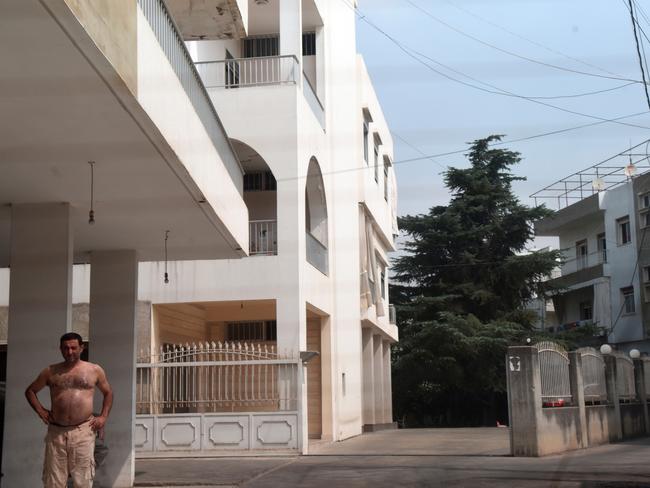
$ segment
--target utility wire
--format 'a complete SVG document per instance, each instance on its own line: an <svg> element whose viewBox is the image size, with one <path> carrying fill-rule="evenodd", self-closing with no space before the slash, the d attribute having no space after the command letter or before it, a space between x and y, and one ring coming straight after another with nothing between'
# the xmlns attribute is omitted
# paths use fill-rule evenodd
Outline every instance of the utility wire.
<svg viewBox="0 0 650 488"><path fill-rule="evenodd" d="M549 47L536 41L521 35L475 13L449 0L443 0L448 4L465 13L479 20L513 36L546 50L550 52L588 67L596 69L614 76L619 76L619 75L606 69L579 59L557 50Z"/></svg>
<svg viewBox="0 0 650 488"><path fill-rule="evenodd" d="M650 95L649 95L646 81L645 72L643 64L643 60L640 48L638 35L637 32L637 22L635 18L633 9L632 0L628 0L629 4L629 9L631 17L632 22L637 54L638 55L640 68L643 81L645 95L648 106L650 109Z"/></svg>
<svg viewBox="0 0 650 488"><path fill-rule="evenodd" d="M360 19L379 32L393 43L402 51L407 55L432 71L443 77L455 82L475 89L481 91L498 95L519 98L541 105L568 113L606 122L611 122L626 126L645 129L650 129L650 127L632 124L613 119L609 119L580 112L571 110L541 101L524 97L471 77L439 62L415 50L404 45L398 40L379 27L367 18L367 16L359 13L344 0L342 0L349 8L353 9ZM450 71L458 73L474 81L495 88L491 90L458 79L435 68L418 57L418 55Z"/></svg>
<svg viewBox="0 0 650 488"><path fill-rule="evenodd" d="M569 72L586 76L602 78L614 80L620 80L637 83L641 81L624 78L617 76L610 76L587 72L564 67L548 63L524 56L519 54L499 47L476 37L463 31L435 16L425 9L416 4L411 0L404 1L421 12L426 16L463 36L473 40L481 44L503 53L523 60L555 69Z"/></svg>

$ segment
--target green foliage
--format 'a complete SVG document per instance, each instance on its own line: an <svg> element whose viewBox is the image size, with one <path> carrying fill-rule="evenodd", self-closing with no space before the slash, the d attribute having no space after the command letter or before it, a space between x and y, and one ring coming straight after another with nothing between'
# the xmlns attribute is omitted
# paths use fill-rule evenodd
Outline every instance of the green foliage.
<svg viewBox="0 0 650 488"><path fill-rule="evenodd" d="M520 161L519 154L505 149L491 149L489 143L500 140L501 136L492 136L471 143L468 155L470 168L450 168L445 174L445 184L453 194L448 206L435 206L426 214L400 218L400 228L408 237L405 254L395 261L395 285L391 287L391 300L397 306L401 340L394 352L394 393L397 415L409 425L474 425L491 422L490 418L505 417L497 409L505 397L505 376L504 357L508 345L525 343L525 339L531 336L532 314L525 310L525 303L547 290L543 280L556 265L559 254L553 250L522 254L533 235L532 222L550 214L544 206L529 207L520 203L512 192L511 182L523 179L512 174L509 168Z"/></svg>

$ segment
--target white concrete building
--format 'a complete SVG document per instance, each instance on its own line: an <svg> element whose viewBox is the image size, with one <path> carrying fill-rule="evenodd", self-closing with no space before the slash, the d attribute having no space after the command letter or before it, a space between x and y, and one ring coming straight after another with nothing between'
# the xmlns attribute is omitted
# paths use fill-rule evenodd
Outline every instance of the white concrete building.
<svg viewBox="0 0 650 488"><path fill-rule="evenodd" d="M547 321L544 327L552 329L577 327L591 322L601 329L604 341L617 345L623 350L634 348L650 353L650 236L646 235L650 221L650 173L630 177L624 176L625 162L608 161L605 167L597 166L567 178L567 187L561 179L559 185L566 194L554 193L554 197L564 206L551 217L535 223L536 236L558 236L564 257L560 275L552 280L560 289L559 294L553 297L556 322ZM534 195L539 199L553 193L546 189ZM635 171L633 167L628 167L628 173Z"/></svg>
<svg viewBox="0 0 650 488"><path fill-rule="evenodd" d="M247 37L228 39L192 17L184 2L170 2L187 39L202 38L187 44L245 171L244 197L250 216L250 257L240 260L177 261L169 263L170 284L161 281L163 263L148 263L141 266L140 300L153 304L151 337L142 336L142 345L155 351L165 344L242 340L273 345L280 351L317 351L321 355L307 366L307 387L298 411L281 417L288 432L279 434L271 444L307 450L307 437L339 440L392 423L390 376L390 346L397 338L397 330L389 312L387 285L388 252L393 251L396 229L396 197L391 136L361 57L355 51L355 13L346 3L311 0L271 0L267 2L249 1ZM209 416L200 427L189 416L177 430L178 444L200 448L193 431L200 428L218 433L219 438L230 438ZM256 421L238 418L231 447L263 447ZM144 415L142 432L160 430L167 424ZM144 442L141 450L164 448ZM240 413L252 409L248 406L235 406Z"/></svg>
<svg viewBox="0 0 650 488"><path fill-rule="evenodd" d="M2 99L0 120L12 136L2 141L4 153L21 157L7 167L13 179L0 178L0 201L13 205L0 226L0 263L13 269L0 275L0 307L0 330L8 322L8 390L3 471L6 481L39 469L41 429L22 398L22 391L45 361L56 362L56 339L72 327L89 341L90 360L103 364L125 403L112 414L109 429L124 429L124 444L111 446L107 480L114 486L132 486L134 450L224 448L287 447L307 451L308 438L339 440L392 424L390 349L398 334L388 296L388 253L394 250L396 227L396 187L391 136L361 57L355 51L355 14L346 3L317 0L209 0L191 8L182 0L158 0L80 2L69 0L13 0L2 5L2 60L11 61L8 75L18 100ZM170 415L165 408L149 409L132 422L138 393L131 390L136 367L132 352L136 335L138 348L154 354L161 346L238 340L273 346L277 351L320 352L298 376L296 405L272 413L246 405L230 406L230 414L192 407ZM9 221L16 229L18 203L70 201L75 253L66 260L59 319L51 312L42 288L28 286L30 304L44 300L40 319L16 317L15 254L20 256L16 232L9 233ZM138 304L131 293L122 308L105 299L108 283L121 290L137 278ZM112 273L111 250L131 249L131 272ZM32 24L44 25L37 38L17 47L9 39ZM95 226L88 226L90 160L95 161ZM48 253L53 240L26 233L24 240L40 244L35 252ZM28 151L20 148L35 119L39 121L36 142ZM38 179L24 169L37 158L40 165ZM20 82L26 72L39 81L33 86ZM163 261L164 237L168 229L168 261ZM91 86L70 87L78 75ZM186 52L190 53L202 82L198 83ZM16 370L23 358L35 367ZM293 388L280 375L271 381ZM110 365L131 364L125 372ZM44 55L43 41L54 49ZM176 25L188 45L179 42ZM21 119L20 109L34 110ZM110 314L124 313L128 320Z"/></svg>
<svg viewBox="0 0 650 488"><path fill-rule="evenodd" d="M31 487L41 486L44 426L26 403L23 391L45 366L60 361L58 338L72 328L72 289L83 285L73 278L73 263L92 263L92 273L87 291L91 327L86 336L93 346L91 359L104 367L116 394L108 428L111 453L98 476L99 485L121 487L132 486L134 473L135 329L137 310L138 262L162 259L165 230L173 231L168 250L178 259L212 259L245 257L248 247L248 211L243 198L243 170L180 37L159 1L6 0L0 3L0 194L0 265L4 268L0 288L4 310L3 326L6 343L6 392L2 470L2 486ZM233 16L230 23L239 26L243 19ZM50 404L45 391L41 398L45 406Z"/></svg>

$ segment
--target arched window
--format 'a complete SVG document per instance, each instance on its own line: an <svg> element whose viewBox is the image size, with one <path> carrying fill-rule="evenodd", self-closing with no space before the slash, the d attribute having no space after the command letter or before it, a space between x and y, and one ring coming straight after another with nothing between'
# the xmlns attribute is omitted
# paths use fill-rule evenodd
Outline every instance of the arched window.
<svg viewBox="0 0 650 488"><path fill-rule="evenodd" d="M307 261L326 275L328 271L328 228L327 205L322 174L317 160L313 156L309 164L307 174L307 179L305 189L305 213L306 231Z"/></svg>

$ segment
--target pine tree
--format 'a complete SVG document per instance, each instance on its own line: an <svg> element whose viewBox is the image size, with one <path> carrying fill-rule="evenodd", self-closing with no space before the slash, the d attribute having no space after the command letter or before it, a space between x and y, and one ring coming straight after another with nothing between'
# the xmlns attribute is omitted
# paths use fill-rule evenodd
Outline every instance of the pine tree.
<svg viewBox="0 0 650 488"><path fill-rule="evenodd" d="M529 207L521 203L513 193L512 182L525 179L512 175L510 168L520 162L520 154L504 149L492 149L489 144L502 138L494 135L471 143L468 155L470 168L449 168L443 179L452 196L448 205L432 207L428 214L400 217L399 226L408 239L404 247L406 253L395 261L391 300L397 305L400 336L394 355L394 394L397 415L412 425L476 425L504 419L505 379L504 358L507 345L522 342L529 333L533 316L524 309L528 301L546 291L544 280L556 265L560 254L556 251L524 252L533 235L532 222L551 214L544 206Z"/></svg>

